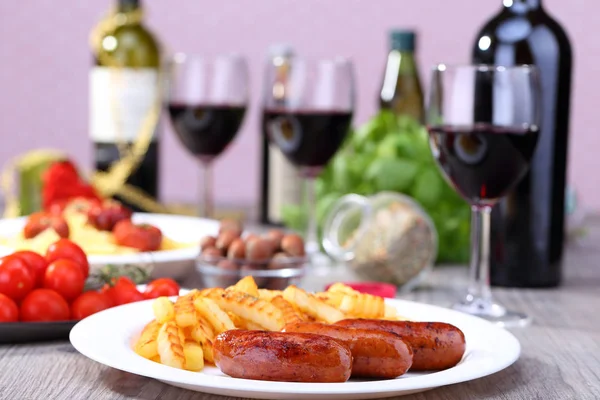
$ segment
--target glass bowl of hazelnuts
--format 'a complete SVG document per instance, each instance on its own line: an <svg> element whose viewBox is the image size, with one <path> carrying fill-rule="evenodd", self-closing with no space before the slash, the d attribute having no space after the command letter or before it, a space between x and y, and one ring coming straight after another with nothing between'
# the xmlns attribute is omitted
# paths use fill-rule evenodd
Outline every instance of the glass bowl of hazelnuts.
<svg viewBox="0 0 600 400"><path fill-rule="evenodd" d="M308 259L305 253L305 245L303 240L299 235L278 229L273 229L261 234L244 232L242 225L238 222L224 219L221 223L218 236L206 236L200 241L201 252L196 262L196 268L200 275L204 287L227 287L233 285L243 277L252 276L260 289L283 290L289 285L296 284L303 277Z"/></svg>

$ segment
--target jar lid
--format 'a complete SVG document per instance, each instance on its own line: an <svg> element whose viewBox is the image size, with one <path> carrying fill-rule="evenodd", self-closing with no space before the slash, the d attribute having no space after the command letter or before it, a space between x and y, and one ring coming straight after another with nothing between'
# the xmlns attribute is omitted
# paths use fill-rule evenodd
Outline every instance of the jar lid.
<svg viewBox="0 0 600 400"><path fill-rule="evenodd" d="M345 285L361 293L369 294L386 298L395 298L397 287L394 285L381 282L341 282ZM325 290L329 289L329 288L333 283L326 286Z"/></svg>

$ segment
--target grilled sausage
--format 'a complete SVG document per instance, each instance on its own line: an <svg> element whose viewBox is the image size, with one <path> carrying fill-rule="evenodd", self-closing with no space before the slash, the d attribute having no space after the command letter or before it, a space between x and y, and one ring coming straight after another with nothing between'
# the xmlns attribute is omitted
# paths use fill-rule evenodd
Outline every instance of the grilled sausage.
<svg viewBox="0 0 600 400"><path fill-rule="evenodd" d="M259 380L297 382L344 382L350 378L352 363L352 356L350 350L340 342L327 336L299 333L231 330L218 335L214 342L214 361L222 372L232 377Z"/></svg>
<svg viewBox="0 0 600 400"><path fill-rule="evenodd" d="M356 329L333 325L329 325L313 322L298 322L289 324L285 328L285 332L311 333L328 336L341 341L350 349L353 357L352 376L357 377L383 378L390 379L404 374L412 365L413 351L398 335L384 331Z"/></svg>
<svg viewBox="0 0 600 400"><path fill-rule="evenodd" d="M366 319L349 319L336 322L336 325L353 328L385 331L397 334L408 344L413 348L413 361L410 371L422 371L441 370L450 368L459 363L465 353L465 338L463 332L455 326L446 323L436 322L389 321Z"/></svg>

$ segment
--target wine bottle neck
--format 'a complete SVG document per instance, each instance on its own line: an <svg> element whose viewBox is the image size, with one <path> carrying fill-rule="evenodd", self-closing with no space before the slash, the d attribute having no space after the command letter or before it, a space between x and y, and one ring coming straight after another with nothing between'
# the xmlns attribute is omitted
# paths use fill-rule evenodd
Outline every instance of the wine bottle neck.
<svg viewBox="0 0 600 400"><path fill-rule="evenodd" d="M536 10L540 10L542 7L542 0L503 0L504 6L509 9L518 9L520 10L525 9L531 11Z"/></svg>
<svg viewBox="0 0 600 400"><path fill-rule="evenodd" d="M117 11L120 12L129 12L137 10L141 8L140 0L118 0L117 5Z"/></svg>

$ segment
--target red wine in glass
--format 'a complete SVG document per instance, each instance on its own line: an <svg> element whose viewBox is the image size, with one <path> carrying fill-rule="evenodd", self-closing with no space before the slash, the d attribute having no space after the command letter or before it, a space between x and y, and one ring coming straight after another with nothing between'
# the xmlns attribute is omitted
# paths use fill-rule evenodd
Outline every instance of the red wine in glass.
<svg viewBox="0 0 600 400"><path fill-rule="evenodd" d="M168 109L174 130L180 141L189 152L204 162L210 161L222 153L235 137L244 118L246 107L242 105L225 105L203 104L194 105L178 103L169 103Z"/></svg>
<svg viewBox="0 0 600 400"><path fill-rule="evenodd" d="M443 126L429 127L430 142L433 154L452 186L472 205L480 207L487 206L492 206L520 181L526 173L535 150L538 137L537 129L525 128L501 127L483 124L472 126L463 127L457 126Z"/></svg>
<svg viewBox="0 0 600 400"><path fill-rule="evenodd" d="M265 109L263 115L263 131L271 143L275 144L290 161L299 168L301 174L312 177L317 176L322 169L340 148L349 130L353 112L348 111L328 110L301 110Z"/></svg>

